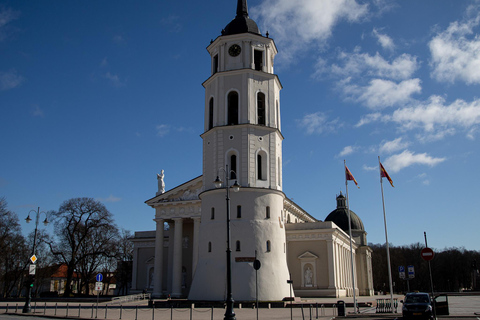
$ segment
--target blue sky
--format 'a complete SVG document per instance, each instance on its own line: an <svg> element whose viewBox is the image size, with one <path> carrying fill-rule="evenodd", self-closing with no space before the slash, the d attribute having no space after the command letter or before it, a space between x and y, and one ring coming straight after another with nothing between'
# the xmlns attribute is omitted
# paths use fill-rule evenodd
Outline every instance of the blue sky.
<svg viewBox="0 0 480 320"><path fill-rule="evenodd" d="M427 232L429 246L438 249L455 246L480 251L480 199L478 195L480 180L480 97L480 2L448 0L359 1L347 0L249 0L250 17L275 40L279 52L275 61L275 69L284 87L281 93L284 193L317 219L323 220L336 206L335 196L345 189L343 159L362 188L349 184L350 207L363 219L370 243L385 243L378 165L379 155L396 188L384 183L389 241L395 245L423 242L423 231ZM154 196L157 188L156 174L165 169L166 190L201 175L204 92L201 83L210 76L210 60L206 47L235 16L236 0L184 1L106 1L0 1L0 146L0 193L22 220L31 209L56 210L63 201L75 197L91 197L102 201L113 214L118 225L131 231L154 230L154 211L143 202ZM25 233L33 229L21 220Z"/></svg>

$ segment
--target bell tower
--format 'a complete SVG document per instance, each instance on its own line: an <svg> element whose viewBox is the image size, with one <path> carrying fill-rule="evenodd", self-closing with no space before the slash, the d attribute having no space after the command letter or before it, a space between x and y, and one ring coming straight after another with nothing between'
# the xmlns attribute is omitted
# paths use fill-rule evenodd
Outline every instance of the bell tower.
<svg viewBox="0 0 480 320"><path fill-rule="evenodd" d="M285 196L282 191L282 139L280 117L280 91L283 87L272 69L277 49L272 39L261 34L255 21L249 18L246 0L237 0L236 17L222 30L222 34L209 44L207 50L210 55L211 75L203 84L205 91L205 112L203 140L203 192L199 195L202 202L198 262L189 296L193 300L223 300L225 296L225 281L226 215L225 186L220 189L215 188L214 182L218 175L224 182L227 177L231 185L237 182L240 186L239 192L231 193L229 201L232 256L233 296L235 300L250 301L255 299L255 269L244 259L256 256L262 264L258 276L265 285L259 288L259 299L265 301L280 300L289 295L285 229L283 225L283 203Z"/></svg>

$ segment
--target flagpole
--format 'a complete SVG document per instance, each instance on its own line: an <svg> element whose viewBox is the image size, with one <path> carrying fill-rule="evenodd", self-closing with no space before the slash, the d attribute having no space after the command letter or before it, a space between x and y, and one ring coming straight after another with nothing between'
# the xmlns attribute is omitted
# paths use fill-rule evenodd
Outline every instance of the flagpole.
<svg viewBox="0 0 480 320"><path fill-rule="evenodd" d="M354 271L353 252L352 237L351 226L351 218L349 206L348 184L348 181L346 177L345 181L346 187L346 202L348 217L349 234L350 242L350 250L351 266L352 280L353 294L354 310L354 314L358 313L357 312L356 290L355 289L355 276ZM345 170L346 172L346 162L344 159L344 164Z"/></svg>
<svg viewBox="0 0 480 320"><path fill-rule="evenodd" d="M386 213L384 199L383 182L383 178L381 172L381 167L380 156L378 156L380 175L381 192L382 198L383 213L384 219L385 234L386 242L387 259L388 269L389 282L390 296L391 308L393 314L393 287L392 283L391 264L390 259L389 246L387 228Z"/></svg>

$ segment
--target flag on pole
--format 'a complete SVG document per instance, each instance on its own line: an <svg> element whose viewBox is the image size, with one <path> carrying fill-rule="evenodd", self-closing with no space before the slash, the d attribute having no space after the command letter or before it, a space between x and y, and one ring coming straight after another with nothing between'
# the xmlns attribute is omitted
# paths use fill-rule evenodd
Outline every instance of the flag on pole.
<svg viewBox="0 0 480 320"><path fill-rule="evenodd" d="M390 177L385 169L381 163L382 162L379 162L380 168L380 175L382 179L383 177L387 178L392 187L394 187L392 179Z"/></svg>
<svg viewBox="0 0 480 320"><path fill-rule="evenodd" d="M356 188L361 188L358 185L357 181L356 180L346 165L345 163L345 174L347 182L349 180L355 181L354 182L356 186L358 187Z"/></svg>

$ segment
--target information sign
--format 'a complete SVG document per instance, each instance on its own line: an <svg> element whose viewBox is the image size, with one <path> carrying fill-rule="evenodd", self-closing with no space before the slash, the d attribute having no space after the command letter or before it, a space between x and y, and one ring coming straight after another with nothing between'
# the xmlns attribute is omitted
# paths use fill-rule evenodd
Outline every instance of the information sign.
<svg viewBox="0 0 480 320"><path fill-rule="evenodd" d="M415 266L411 265L407 267L408 273L408 278L411 279L415 278L415 274L414 267Z"/></svg>
<svg viewBox="0 0 480 320"><path fill-rule="evenodd" d="M99 282L103 281L103 275L100 273L96 275L96 281Z"/></svg>
<svg viewBox="0 0 480 320"><path fill-rule="evenodd" d="M401 279L405 279L405 270L404 266L399 266L398 268L399 272L399 276Z"/></svg>
<svg viewBox="0 0 480 320"><path fill-rule="evenodd" d="M34 264L30 264L29 267L29 275L35 275L36 271L36 265Z"/></svg>
<svg viewBox="0 0 480 320"><path fill-rule="evenodd" d="M96 282L95 286L95 290L98 291L102 291L103 289L103 282Z"/></svg>

